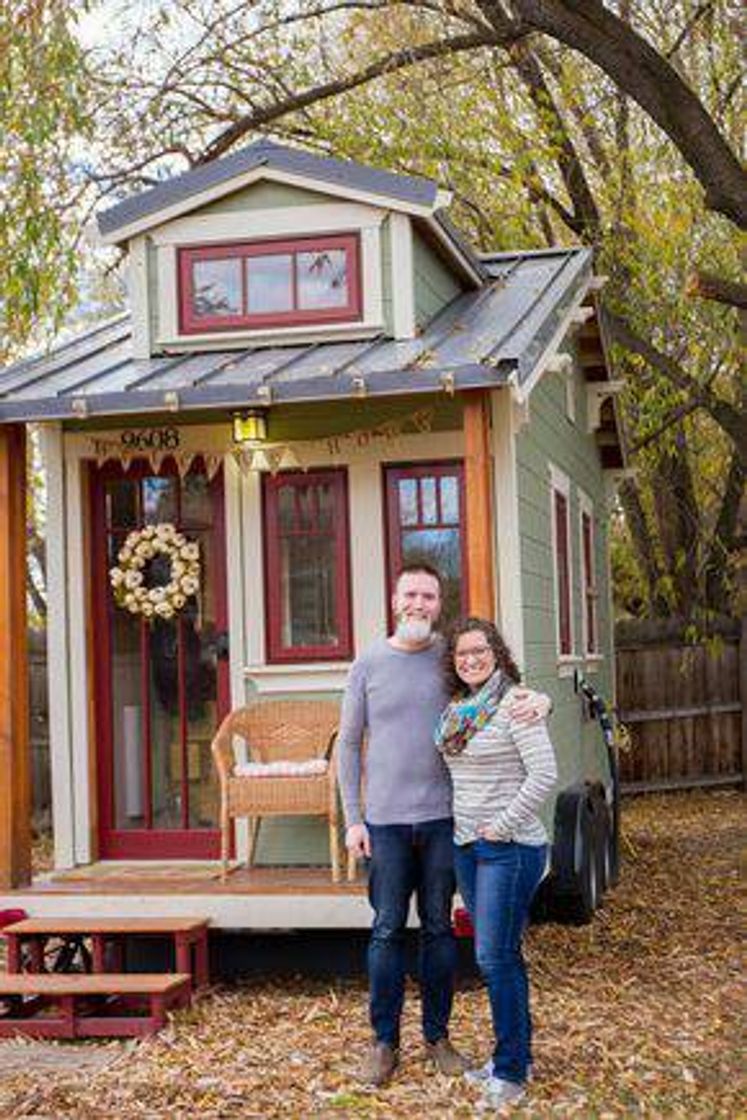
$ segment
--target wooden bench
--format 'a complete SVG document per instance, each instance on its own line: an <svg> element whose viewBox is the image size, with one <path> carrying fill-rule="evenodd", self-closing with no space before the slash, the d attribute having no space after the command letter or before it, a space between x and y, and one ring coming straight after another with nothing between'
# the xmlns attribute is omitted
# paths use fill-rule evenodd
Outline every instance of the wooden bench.
<svg viewBox="0 0 747 1120"><path fill-rule="evenodd" d="M193 975L196 988L209 982L208 955L208 919L195 917L173 918L158 918L100 919L84 918L26 919L7 926L1 931L8 944L8 972L17 974L25 971L41 973L44 969L44 947L47 940L54 937L85 936L91 939L93 973L104 973L113 962L118 971L122 972L123 940L131 936L151 936L170 937L174 942L176 972ZM27 946L26 963L22 950L24 942Z"/></svg>
<svg viewBox="0 0 747 1120"><path fill-rule="evenodd" d="M11 997L8 1014L0 1016L0 1037L19 1035L66 1039L113 1036L141 1036L156 1032L166 1024L166 1012L172 1008L186 1006L190 1003L191 977L189 973L161 974L65 974L24 973L0 975L0 998ZM133 1000L145 1005L145 1011L132 1011ZM91 999L104 1004L91 1010ZM59 1008L57 1015L47 1013L52 1006Z"/></svg>

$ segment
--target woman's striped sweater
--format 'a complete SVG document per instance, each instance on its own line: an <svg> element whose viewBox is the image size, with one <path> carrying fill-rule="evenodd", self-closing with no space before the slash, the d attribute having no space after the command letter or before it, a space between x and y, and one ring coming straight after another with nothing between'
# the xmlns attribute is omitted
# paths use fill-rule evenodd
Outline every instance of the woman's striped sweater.
<svg viewBox="0 0 747 1120"><path fill-rule="evenodd" d="M478 838L478 826L490 826L499 840L535 845L547 843L547 832L537 814L558 779L554 753L545 722L520 723L509 716L513 690L506 694L491 721L471 737L462 753L443 756L452 777L455 843L465 844Z"/></svg>

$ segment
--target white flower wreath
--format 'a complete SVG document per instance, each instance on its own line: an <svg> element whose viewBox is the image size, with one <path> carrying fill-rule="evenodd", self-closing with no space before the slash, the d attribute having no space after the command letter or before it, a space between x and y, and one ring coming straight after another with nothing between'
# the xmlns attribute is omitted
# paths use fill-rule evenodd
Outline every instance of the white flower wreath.
<svg viewBox="0 0 747 1120"><path fill-rule="evenodd" d="M171 619L183 608L188 598L198 592L200 584L200 565L198 543L190 541L170 523L161 523L130 532L117 556L117 565L110 569L109 575L115 601L121 607L136 615L142 615L148 619ZM144 566L160 554L171 559L169 581L163 585L151 587L145 585Z"/></svg>

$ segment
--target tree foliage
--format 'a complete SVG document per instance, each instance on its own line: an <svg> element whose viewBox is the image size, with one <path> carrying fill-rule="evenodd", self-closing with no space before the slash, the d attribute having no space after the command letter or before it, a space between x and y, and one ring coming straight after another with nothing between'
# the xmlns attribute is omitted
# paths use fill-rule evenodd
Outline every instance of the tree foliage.
<svg viewBox="0 0 747 1120"><path fill-rule="evenodd" d="M75 20L81 5L64 0L0 0L0 188L4 197L0 217L0 255L4 264L0 291L0 360L9 356L41 327L56 328L73 301L78 263L76 248L80 227L76 202L85 186L76 168L76 152L90 133L90 82L84 67L82 50L75 35Z"/></svg>

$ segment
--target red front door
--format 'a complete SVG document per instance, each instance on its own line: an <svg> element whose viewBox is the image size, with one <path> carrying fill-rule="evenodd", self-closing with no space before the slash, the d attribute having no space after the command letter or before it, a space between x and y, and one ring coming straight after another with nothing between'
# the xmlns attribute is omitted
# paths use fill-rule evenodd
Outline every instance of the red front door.
<svg viewBox="0 0 747 1120"><path fill-rule="evenodd" d="M222 470L210 481L199 459L183 477L167 461L156 474L147 463L133 463L127 471L113 462L91 472L95 709L101 858L213 858L219 855L217 783L209 748L212 736L229 706L223 489ZM164 523L173 524L186 539L199 545L200 587L172 619L147 619L116 604L109 575L127 535L133 530ZM171 560L161 555L143 569L147 586L166 583Z"/></svg>

